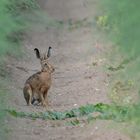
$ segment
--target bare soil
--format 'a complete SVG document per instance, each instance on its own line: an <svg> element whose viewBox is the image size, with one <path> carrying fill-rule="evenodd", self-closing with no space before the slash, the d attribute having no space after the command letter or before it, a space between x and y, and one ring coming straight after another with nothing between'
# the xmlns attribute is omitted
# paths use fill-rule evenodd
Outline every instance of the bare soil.
<svg viewBox="0 0 140 140"><path fill-rule="evenodd" d="M67 28L63 28L47 27L42 30L29 32L29 37L24 43L24 48L27 53L25 58L21 61L12 61L12 81L11 90L13 91L11 99L9 103L12 108L16 108L18 111L33 112L37 112L46 111L46 109L40 106L27 106L23 96L22 90L25 80L31 75L36 72L40 70L40 63L36 58L33 50L35 47L39 48L42 52L47 50L48 46L52 46L52 55L49 61L55 66L55 71L53 75L53 83L48 95L49 103L48 109L51 110L62 111L78 107L82 105L91 104L95 104L100 102L105 103L110 103L109 99L107 95L108 91L109 79L108 75L103 69L104 64L107 63L106 54L108 53L108 49L107 45L103 44L101 39L98 34L94 26L89 25L78 27L70 30ZM99 120L89 124L85 122L80 125L76 126L70 126L65 123L69 120L61 121L56 121L32 120L24 118L16 118L10 117L8 122L11 126L11 132L9 132L10 140L129 140L129 138L117 130L113 127L109 127L111 122L109 121L103 121ZM93 20L97 13L96 6L97 8L97 0L41 0L40 2L41 6L48 16L56 20L66 23L70 20L73 24L77 21L81 21L85 19L90 22Z"/></svg>

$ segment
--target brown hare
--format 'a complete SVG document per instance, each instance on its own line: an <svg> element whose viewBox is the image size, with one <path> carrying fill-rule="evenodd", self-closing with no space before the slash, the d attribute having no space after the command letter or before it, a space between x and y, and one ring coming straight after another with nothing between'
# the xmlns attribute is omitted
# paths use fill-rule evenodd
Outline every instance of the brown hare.
<svg viewBox="0 0 140 140"><path fill-rule="evenodd" d="M41 67L41 71L38 72L29 77L26 81L23 89L24 97L27 103L27 105L29 105L33 104L35 100L38 100L42 105L46 107L48 103L47 100L47 95L49 88L50 90L51 84L51 75L54 71L54 67L50 64L49 65L48 58L50 57L50 53L51 47L49 47L48 50L48 52L43 55L42 56L37 48L34 49L34 50L36 54L36 56L39 60L40 58Z"/></svg>

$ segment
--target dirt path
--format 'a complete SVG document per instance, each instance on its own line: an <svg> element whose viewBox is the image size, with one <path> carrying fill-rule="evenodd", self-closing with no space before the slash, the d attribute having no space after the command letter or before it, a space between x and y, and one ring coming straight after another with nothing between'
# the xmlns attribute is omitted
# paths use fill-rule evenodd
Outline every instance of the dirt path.
<svg viewBox="0 0 140 140"><path fill-rule="evenodd" d="M91 25L87 26L80 25L82 26L70 30L67 28L60 28L60 29L51 27L39 32L35 32L29 33L30 38L25 41L24 45L27 53L26 57L23 61L17 62L13 62L14 67L13 70L13 84L12 88L14 92L10 104L18 110L21 111L31 112L46 111L41 107L27 107L22 93L22 88L26 79L37 70L40 70L40 65L34 54L33 50L36 46L42 51L46 51L49 45L53 47L52 56L50 59L51 63L55 66L56 70L53 76L53 82L51 90L49 92L49 109L54 110L61 111L88 104L93 103L95 104L101 102L105 103L109 103L109 100L107 96L108 80L107 74L102 69L102 65L106 62L105 55L107 47L100 42L98 37L95 31ZM109 122L103 121L97 121L91 124L83 124L79 126L72 126L66 125L65 121L53 121L33 120L16 118L12 118L9 122L12 126L12 132L10 135L10 139L15 140L84 140L128 140L128 138L115 130L111 129L107 129ZM75 25L77 21L84 21L84 18L87 22L91 22L96 14L96 0L42 0L41 4L46 13L52 18L60 21L65 23L71 22ZM94 67L92 63L97 59L97 65Z"/></svg>

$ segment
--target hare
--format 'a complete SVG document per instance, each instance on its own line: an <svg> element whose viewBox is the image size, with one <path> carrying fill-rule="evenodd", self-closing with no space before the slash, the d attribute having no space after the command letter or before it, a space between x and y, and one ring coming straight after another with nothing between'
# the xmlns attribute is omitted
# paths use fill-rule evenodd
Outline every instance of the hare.
<svg viewBox="0 0 140 140"><path fill-rule="evenodd" d="M40 58L41 67L41 71L38 72L29 77L26 81L23 89L24 97L26 101L27 105L29 105L33 104L35 100L38 100L42 105L46 107L48 105L47 96L48 90L50 89L51 85L51 75L54 71L54 67L50 64L49 65L48 58L50 57L50 53L51 47L49 47L48 50L48 52L43 55L42 56L37 48L34 49L34 50L36 54L36 56L39 60Z"/></svg>

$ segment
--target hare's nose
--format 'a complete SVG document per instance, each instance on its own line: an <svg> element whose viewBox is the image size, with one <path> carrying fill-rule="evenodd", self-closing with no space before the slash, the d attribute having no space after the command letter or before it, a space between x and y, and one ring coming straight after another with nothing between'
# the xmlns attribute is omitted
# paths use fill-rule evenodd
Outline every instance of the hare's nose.
<svg viewBox="0 0 140 140"><path fill-rule="evenodd" d="M53 73L55 70L55 68L53 68Z"/></svg>

